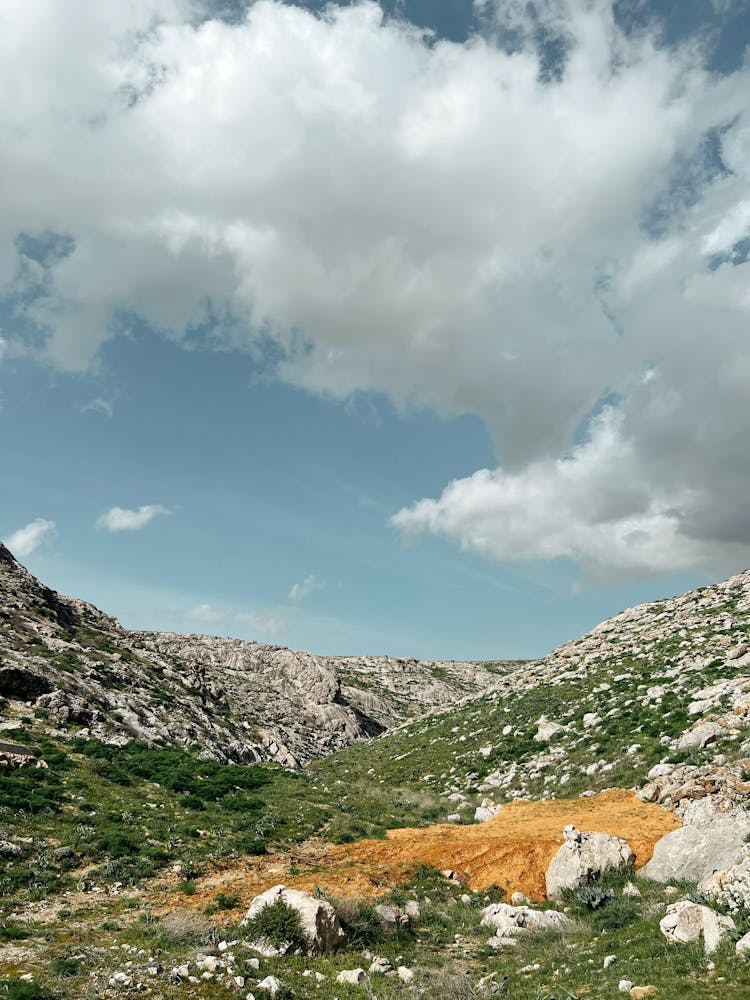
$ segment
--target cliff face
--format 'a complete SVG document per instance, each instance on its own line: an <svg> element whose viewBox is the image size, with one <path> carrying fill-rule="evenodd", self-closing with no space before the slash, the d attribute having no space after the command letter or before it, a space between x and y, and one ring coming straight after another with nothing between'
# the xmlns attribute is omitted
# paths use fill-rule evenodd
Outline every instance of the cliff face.
<svg viewBox="0 0 750 1000"><path fill-rule="evenodd" d="M90 604L61 596L43 585L0 544L0 695L16 715L29 708L53 730L73 730L113 742L141 739L183 746L198 745L204 754L220 760L272 760L293 767L379 733L410 718L496 686L512 664L440 663L384 657L324 657L267 644L204 636L129 631Z"/></svg>

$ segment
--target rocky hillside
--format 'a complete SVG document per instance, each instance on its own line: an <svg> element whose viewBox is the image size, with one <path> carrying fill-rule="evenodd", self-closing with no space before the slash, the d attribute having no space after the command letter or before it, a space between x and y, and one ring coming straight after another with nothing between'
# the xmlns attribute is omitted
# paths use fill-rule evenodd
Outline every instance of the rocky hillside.
<svg viewBox="0 0 750 1000"><path fill-rule="evenodd" d="M613 997L714 1000L750 995L750 571L717 585L624 612L537 662L483 665L314 656L257 644L195 636L127 632L89 604L58 597L0 549L2 731L0 735L0 994L20 1000L111 1000L136 994L159 998L346 1000L362 997L464 1000L503 995L525 1000ZM270 909L259 927L240 920L258 894L278 895L283 882L306 913L326 912L337 931L335 952L290 943L302 930L285 910ZM294 770L267 765L260 758L305 766Z"/></svg>
<svg viewBox="0 0 750 1000"><path fill-rule="evenodd" d="M40 583L0 544L0 693L16 717L30 706L37 717L46 720L50 731L71 732L109 742L143 741L198 748L200 754L221 761L273 760L291 767L380 733L408 719L496 686L514 664L442 663L383 657L324 657L266 644L204 636L126 631L113 619L83 601L62 597Z"/></svg>

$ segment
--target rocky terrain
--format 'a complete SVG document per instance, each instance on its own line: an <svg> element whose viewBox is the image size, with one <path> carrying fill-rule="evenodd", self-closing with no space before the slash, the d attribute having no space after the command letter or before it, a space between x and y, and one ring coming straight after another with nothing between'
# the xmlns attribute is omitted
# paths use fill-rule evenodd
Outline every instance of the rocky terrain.
<svg viewBox="0 0 750 1000"><path fill-rule="evenodd" d="M131 996L260 1000L426 997L439 1000L500 996L529 1000L745 998L750 989L750 572L682 596L629 609L536 662L467 664L361 657L322 657L236 640L125 631L95 608L50 592L0 549L0 695L0 995L26 1000Z"/></svg>
<svg viewBox="0 0 750 1000"><path fill-rule="evenodd" d="M43 711L52 731L70 731L110 741L140 740L198 747L202 755L226 762L273 760L293 769L310 760L381 732L409 718L496 686L505 671L515 664L443 663L386 657L324 657L266 644L203 636L128 631L90 604L58 595L39 583L0 543L0 697Z"/></svg>

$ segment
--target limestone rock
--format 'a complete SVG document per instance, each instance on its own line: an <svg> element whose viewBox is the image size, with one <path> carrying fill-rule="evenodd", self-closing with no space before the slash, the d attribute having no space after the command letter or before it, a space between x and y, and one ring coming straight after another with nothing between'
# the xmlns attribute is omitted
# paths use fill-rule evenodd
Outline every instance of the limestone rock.
<svg viewBox="0 0 750 1000"><path fill-rule="evenodd" d="M303 938L308 952L317 954L333 950L341 944L345 937L334 908L327 901L319 899L299 890L288 889L283 885L277 885L254 897L245 916L241 922L241 926L251 922L264 907L271 905L278 899L299 914Z"/></svg>
<svg viewBox="0 0 750 1000"><path fill-rule="evenodd" d="M684 826L667 834L656 843L651 860L641 868L639 875L661 883L676 881L700 882L719 872L730 868L743 857L746 837L750 828L750 817L727 817L715 819L701 826Z"/></svg>
<svg viewBox="0 0 750 1000"><path fill-rule="evenodd" d="M565 727L559 724L549 720L544 715L537 722L538 727L533 739L539 742L548 742L565 731Z"/></svg>
<svg viewBox="0 0 750 1000"><path fill-rule="evenodd" d="M681 943L693 943L703 939L704 948L707 954L712 953L726 936L736 927L731 917L720 915L709 907L695 903L690 900L681 900L667 906L667 914L660 922L660 930L668 940Z"/></svg>
<svg viewBox="0 0 750 1000"><path fill-rule="evenodd" d="M558 898L564 889L574 889L589 879L598 877L608 870L620 868L634 863L635 855L629 844L623 839L602 833L582 833L570 824L564 831L565 841L551 860L546 873L546 891L549 898Z"/></svg>
<svg viewBox="0 0 750 1000"><path fill-rule="evenodd" d="M349 970L343 970L339 972L336 978L336 982L342 984L356 985L362 982L366 979L366 973L364 969L360 968Z"/></svg>
<svg viewBox="0 0 750 1000"><path fill-rule="evenodd" d="M556 910L539 910L524 906L514 906L502 903L488 905L482 911L482 925L494 928L496 932L495 937L510 937L528 930L552 930L563 931L572 927L572 922L568 916Z"/></svg>

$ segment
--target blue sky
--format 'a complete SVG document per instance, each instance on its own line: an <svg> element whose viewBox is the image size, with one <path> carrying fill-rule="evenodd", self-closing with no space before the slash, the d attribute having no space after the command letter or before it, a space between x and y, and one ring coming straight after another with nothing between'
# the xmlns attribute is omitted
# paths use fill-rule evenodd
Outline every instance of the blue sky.
<svg viewBox="0 0 750 1000"><path fill-rule="evenodd" d="M247 11L215 3L200 16L182 0L141 0L127 9L107 2L88 16L36 0L0 13L0 63L23 82L18 97L4 99L0 137L9 166L0 231L1 534L35 573L60 591L86 598L132 627L230 634L319 651L482 659L537 656L629 605L698 586L750 564L747 458L749 177L749 5L546 0L536 5L405 2L383 14L374 4L321 10L262 1Z"/></svg>

